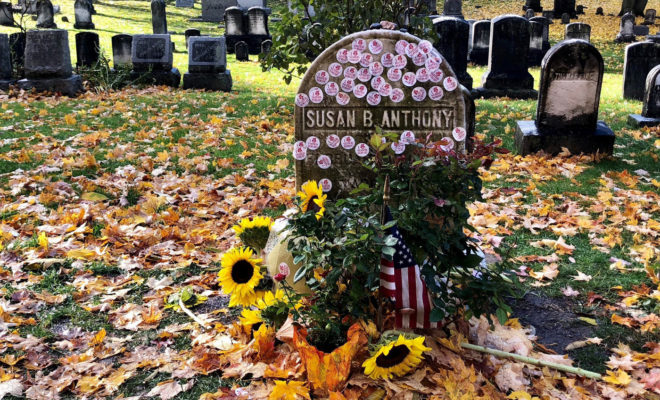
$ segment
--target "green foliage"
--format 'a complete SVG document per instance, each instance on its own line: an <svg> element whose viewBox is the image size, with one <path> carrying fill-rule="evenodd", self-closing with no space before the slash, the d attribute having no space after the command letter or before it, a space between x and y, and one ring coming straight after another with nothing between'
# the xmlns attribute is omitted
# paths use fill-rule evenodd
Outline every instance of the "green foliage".
<svg viewBox="0 0 660 400"><path fill-rule="evenodd" d="M88 67L78 67L78 72L91 88L100 91L107 91L120 89L132 83L130 77L131 67L120 65L113 69L110 65L110 61L102 51L97 62L94 66Z"/></svg>

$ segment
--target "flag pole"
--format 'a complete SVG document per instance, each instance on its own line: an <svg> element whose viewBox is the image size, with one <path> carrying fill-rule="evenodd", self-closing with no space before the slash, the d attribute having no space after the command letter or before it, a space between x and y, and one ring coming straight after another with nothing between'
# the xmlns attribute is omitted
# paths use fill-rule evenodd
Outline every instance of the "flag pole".
<svg viewBox="0 0 660 400"><path fill-rule="evenodd" d="M381 210L381 224L385 224L386 219L387 209L390 199L390 179L389 175L386 175L385 179L383 195L383 202ZM378 306L377 319L376 323L379 331L382 331L384 323L383 316L383 299L381 291L379 289Z"/></svg>

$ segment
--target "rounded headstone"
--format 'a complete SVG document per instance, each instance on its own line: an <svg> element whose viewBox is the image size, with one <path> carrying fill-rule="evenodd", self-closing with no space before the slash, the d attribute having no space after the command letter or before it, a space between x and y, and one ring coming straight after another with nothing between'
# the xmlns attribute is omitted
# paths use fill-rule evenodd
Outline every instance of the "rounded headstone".
<svg viewBox="0 0 660 400"><path fill-rule="evenodd" d="M462 19L455 17L440 17L433 20L433 24L438 38L434 44L435 48L442 54L452 67L461 84L471 90L473 85L473 80L467 71L468 49L469 32L470 28L469 23Z"/></svg>
<svg viewBox="0 0 660 400"><path fill-rule="evenodd" d="M647 118L652 118L656 119L660 118L660 65L656 65L649 73L646 80L646 87L642 115Z"/></svg>
<svg viewBox="0 0 660 400"><path fill-rule="evenodd" d="M76 65L79 67L92 67L98 62L100 53L99 34L92 32L80 32L75 35L77 59Z"/></svg>

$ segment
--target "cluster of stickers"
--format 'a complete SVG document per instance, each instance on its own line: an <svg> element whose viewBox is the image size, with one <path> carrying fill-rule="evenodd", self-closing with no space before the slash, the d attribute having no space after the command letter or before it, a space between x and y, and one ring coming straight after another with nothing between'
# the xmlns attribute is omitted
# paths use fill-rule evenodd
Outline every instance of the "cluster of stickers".
<svg viewBox="0 0 660 400"><path fill-rule="evenodd" d="M336 62L331 63L326 70L319 70L314 77L316 85L306 93L296 94L295 104L300 107L307 107L310 103L317 104L322 103L324 99L334 97L339 105L348 105L352 98L362 99L366 97L367 104L377 106L385 99L389 98L393 103L400 103L409 95L414 101L419 102L427 100L439 101L443 98L445 91L452 92L460 85L455 77L446 77L440 67L443 61L441 56L429 41L423 40L419 44L401 40L397 41L394 48L395 53L385 52L382 40L358 38L352 41L351 49L341 49L336 54ZM425 87L427 83L433 84L427 91ZM403 87L411 89L407 95Z"/></svg>

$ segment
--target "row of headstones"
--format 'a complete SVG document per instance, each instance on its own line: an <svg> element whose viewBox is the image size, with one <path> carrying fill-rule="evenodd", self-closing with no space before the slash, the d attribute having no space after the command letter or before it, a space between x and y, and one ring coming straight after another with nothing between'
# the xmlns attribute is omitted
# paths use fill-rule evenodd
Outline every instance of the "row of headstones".
<svg viewBox="0 0 660 400"><path fill-rule="evenodd" d="M247 60L239 49L237 52L237 45L243 47L247 46L249 54L253 54L268 53L272 44L272 38L269 32L268 25L269 14L267 8L256 6L248 9L237 7L230 7L226 9L224 13L225 29L225 36L229 53L236 53L238 61L242 61Z"/></svg>
<svg viewBox="0 0 660 400"><path fill-rule="evenodd" d="M53 18L56 13L56 9L49 0L41 0L37 2L25 3L21 4L27 10L34 8L37 15L37 27L42 28L58 28ZM93 4L93 0L75 0L74 7L75 20L74 29L94 29L95 27L92 21L92 15L96 13ZM7 26L15 26L14 11L11 2L0 2L0 25Z"/></svg>
<svg viewBox="0 0 660 400"><path fill-rule="evenodd" d="M209 22L219 22L223 21L225 10L231 7L237 7L246 11L253 7L263 7L269 15L271 11L267 6L266 0L202 0L201 5L202 11L201 20ZM176 7L192 7L194 4L194 0L177 0Z"/></svg>
<svg viewBox="0 0 660 400"><path fill-rule="evenodd" d="M12 52L8 35L0 33L0 90L7 90L14 82L20 89L63 93L69 96L74 96L83 91L82 81L79 75L73 74L69 50L68 32L64 30L33 30L26 33L23 57L16 56L16 52ZM146 79L156 84L178 87L181 79L179 71L173 67L173 50L170 35L164 34L130 36L123 34L112 37L114 63L116 68L121 65L132 64L131 80ZM197 36L188 38L189 56L189 72L184 75L184 89L201 89L231 91L232 79L230 71L226 69L226 46L224 37ZM77 67L94 65L99 60L99 35L92 32L76 33L76 50L78 58ZM17 58L22 58L25 78L15 82L12 78L13 73L12 54Z"/></svg>

